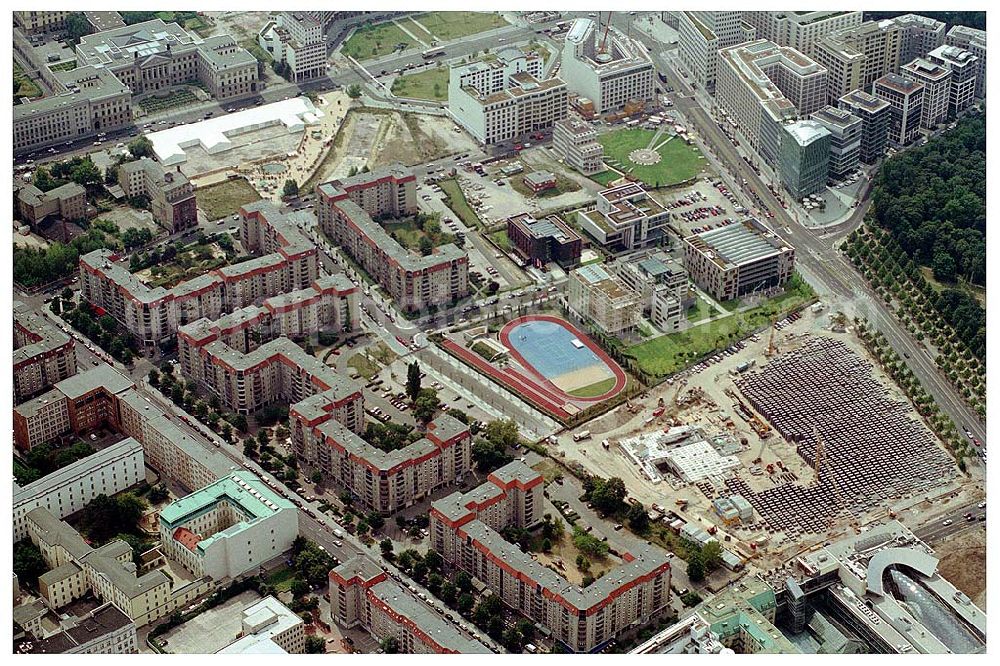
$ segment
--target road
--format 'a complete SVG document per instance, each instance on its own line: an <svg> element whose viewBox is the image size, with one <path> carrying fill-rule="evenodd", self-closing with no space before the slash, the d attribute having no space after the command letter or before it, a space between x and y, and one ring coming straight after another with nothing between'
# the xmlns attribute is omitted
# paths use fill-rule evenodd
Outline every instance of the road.
<svg viewBox="0 0 1000 666"><path fill-rule="evenodd" d="M938 517L934 521L912 530L916 536L926 543L932 544L954 534L977 528L985 530L985 521L979 520L980 516L985 516L987 509L978 507L982 502L965 504ZM968 512L972 514L973 520L969 520L965 517Z"/></svg>

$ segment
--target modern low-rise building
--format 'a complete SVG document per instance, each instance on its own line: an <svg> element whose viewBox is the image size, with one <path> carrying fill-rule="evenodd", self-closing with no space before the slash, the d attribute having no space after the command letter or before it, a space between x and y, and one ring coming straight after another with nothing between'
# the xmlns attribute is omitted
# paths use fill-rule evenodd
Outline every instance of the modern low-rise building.
<svg viewBox="0 0 1000 666"><path fill-rule="evenodd" d="M300 654L305 652L305 624L302 618L288 608L273 596L267 596L247 606L242 612L241 632L236 640L225 647L217 651L218 654Z"/></svg>
<svg viewBox="0 0 1000 666"><path fill-rule="evenodd" d="M862 141L863 125L862 119L854 115L847 110L829 106L825 106L811 115L810 119L819 123L829 131L830 135L829 176L835 179L843 178L857 169L859 162Z"/></svg>
<svg viewBox="0 0 1000 666"><path fill-rule="evenodd" d="M943 45L927 54L926 59L933 64L943 67L951 71L948 111L949 117L953 117L971 106L974 101L977 86L978 58L969 51L951 45Z"/></svg>
<svg viewBox="0 0 1000 666"><path fill-rule="evenodd" d="M923 85L923 99L921 109L920 127L929 130L947 120L952 82L952 71L946 67L923 58L918 58L901 67L901 75Z"/></svg>
<svg viewBox="0 0 1000 666"><path fill-rule="evenodd" d="M957 47L967 51L977 58L977 70L975 96L979 99L985 99L986 93L986 64L987 60L986 47L986 31L959 25L954 25L946 34L945 41L947 45Z"/></svg>
<svg viewBox="0 0 1000 666"><path fill-rule="evenodd" d="M873 95L889 104L889 124L888 141L895 145L907 145L916 137L921 124L924 90L923 84L907 77L896 74L888 74L874 82L872 90Z"/></svg>
<svg viewBox="0 0 1000 666"><path fill-rule="evenodd" d="M170 171L166 170L158 163L146 157L122 164L118 169L118 181L127 198L143 197L148 199L150 209L156 222L163 226L172 234L196 227L198 223L197 214L197 204L193 187L186 176L182 173L179 166Z"/></svg>
<svg viewBox="0 0 1000 666"><path fill-rule="evenodd" d="M832 140L831 132L821 123L814 120L801 120L783 126L779 172L783 184L794 199L801 199L822 190L825 186L828 177Z"/></svg>
<svg viewBox="0 0 1000 666"><path fill-rule="evenodd" d="M682 265L662 251L654 251L619 259L609 266L614 271L623 284L639 295L642 309L652 324L662 331L671 332L678 331L685 320L685 308L691 300L687 274Z"/></svg>
<svg viewBox="0 0 1000 666"><path fill-rule="evenodd" d="M542 57L536 54L526 54L519 49L511 47L496 52L496 59L452 66L449 73L448 113L482 145L502 144L540 130L551 128L556 122L566 117L568 105L567 88L562 78L541 79L543 67Z"/></svg>
<svg viewBox="0 0 1000 666"><path fill-rule="evenodd" d="M507 236L516 253L526 262L535 267L542 268L552 261L566 269L572 268L579 263L582 250L582 240L579 234L555 214L538 220L529 213L521 213L507 219Z"/></svg>
<svg viewBox="0 0 1000 666"><path fill-rule="evenodd" d="M553 132L553 146L556 156L568 165L585 175L592 175L605 169L603 161L604 152L603 147L597 139L597 131L591 124L575 117L570 117L554 123Z"/></svg>
<svg viewBox="0 0 1000 666"><path fill-rule="evenodd" d="M576 269L570 273L567 294L567 301L570 307L584 319L593 322L600 330L609 335L620 337L628 336L636 330L642 309L639 295L625 284L622 280L599 264L591 264Z"/></svg>
<svg viewBox="0 0 1000 666"><path fill-rule="evenodd" d="M611 26L602 27L589 18L576 18L566 34L560 62L560 74L570 91L593 102L595 113L600 114L624 108L627 103L634 101L648 102L654 97L654 67L642 43L634 41Z"/></svg>
<svg viewBox="0 0 1000 666"><path fill-rule="evenodd" d="M754 292L783 285L793 275L795 252L793 248L754 219L749 219L742 222L730 224L684 238L684 266L693 282L720 301L730 300Z"/></svg>
<svg viewBox="0 0 1000 666"><path fill-rule="evenodd" d="M87 214L86 188L74 182L69 182L45 192L30 184L25 185L18 190L17 195L18 210L22 219L32 225L37 225L45 219L52 216L65 221L77 221L85 219Z"/></svg>
<svg viewBox="0 0 1000 666"><path fill-rule="evenodd" d="M325 75L327 68L326 37L321 21L314 17L312 12L294 11L281 11L272 15L258 34L258 44L268 52L275 61L286 63L290 80L296 82L317 78Z"/></svg>
<svg viewBox="0 0 1000 666"><path fill-rule="evenodd" d="M573 652L596 652L622 633L649 621L668 603L670 592L670 562L656 547L641 545L636 552L622 554L623 563L584 588L575 585L523 552L499 533L508 526L529 528L541 521L543 477L518 460L490 473L486 483L464 494L455 493L433 503L430 515L431 546L448 562L479 580L504 603L545 628L555 640Z"/></svg>
<svg viewBox="0 0 1000 666"><path fill-rule="evenodd" d="M40 393L62 380L76 373L76 342L59 329L44 316L20 301L14 301L13 351L13 383L15 404Z"/></svg>
<svg viewBox="0 0 1000 666"><path fill-rule="evenodd" d="M597 192L595 206L577 212L577 220L582 228L603 247L613 251L631 250L659 245L665 236L670 217L669 211L651 197L640 183L630 182Z"/></svg>
<svg viewBox="0 0 1000 666"><path fill-rule="evenodd" d="M889 103L869 93L860 90L856 90L845 95L838 100L838 105L840 109L848 111L862 120L859 156L860 161L866 164L874 164L883 156L887 147L891 112Z"/></svg>
<svg viewBox="0 0 1000 666"><path fill-rule="evenodd" d="M522 181L525 186L532 190L532 192L537 193L556 187L557 183L557 177L553 172L547 171L533 171L523 176Z"/></svg>

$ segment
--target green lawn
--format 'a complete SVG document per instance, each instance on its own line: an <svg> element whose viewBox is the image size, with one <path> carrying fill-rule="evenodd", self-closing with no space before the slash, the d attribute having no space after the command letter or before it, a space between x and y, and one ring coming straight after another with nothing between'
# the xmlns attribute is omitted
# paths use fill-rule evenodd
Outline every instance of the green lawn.
<svg viewBox="0 0 1000 666"><path fill-rule="evenodd" d="M290 567L283 567L273 573L268 577L267 582L275 587L275 592L284 592L289 590L296 577L295 573Z"/></svg>
<svg viewBox="0 0 1000 666"><path fill-rule="evenodd" d="M612 377L568 392L570 395L581 398L588 398L600 396L612 389L616 382L616 378Z"/></svg>
<svg viewBox="0 0 1000 666"><path fill-rule="evenodd" d="M348 360L348 366L355 369L361 377L369 380L377 374L382 369L379 365L373 361L368 359L363 353L357 353Z"/></svg>
<svg viewBox="0 0 1000 666"><path fill-rule="evenodd" d="M24 73L23 69L16 63L14 63L13 76L15 82L18 86L14 94L15 98L19 98L23 97L34 98L42 96L42 91L36 83Z"/></svg>
<svg viewBox="0 0 1000 666"><path fill-rule="evenodd" d="M694 305L693 305L688 309L686 314L688 321L698 321L711 316L714 309L700 298L696 297Z"/></svg>
<svg viewBox="0 0 1000 666"><path fill-rule="evenodd" d="M609 186L611 182L620 178L621 178L621 174L613 170L609 169L608 170L591 175L589 178L605 187Z"/></svg>
<svg viewBox="0 0 1000 666"><path fill-rule="evenodd" d="M444 179L438 183L445 195L445 203L463 222L468 228L482 228L483 224L467 201L457 180L453 179Z"/></svg>
<svg viewBox="0 0 1000 666"><path fill-rule="evenodd" d="M630 347L627 353L636 359L641 370L652 376L664 376L678 371L712 352L726 347L748 335L751 331L781 318L786 313L814 299L815 295L811 287L796 275L788 284L785 292L764 304L752 309L703 324L679 333L665 335Z"/></svg>
<svg viewBox="0 0 1000 666"><path fill-rule="evenodd" d="M197 189L195 193L198 206L205 214L208 220L216 220L236 213L241 206L258 201L261 197L253 187L243 178L239 178Z"/></svg>
<svg viewBox="0 0 1000 666"><path fill-rule="evenodd" d="M411 48L419 45L396 25L390 21L359 27L343 46L342 52L360 61L387 55L393 52L399 44L405 44L405 48Z"/></svg>
<svg viewBox="0 0 1000 666"><path fill-rule="evenodd" d="M598 139L604 148L606 162L613 164L621 170L632 174L651 187L667 187L690 179L696 176L706 164L697 147L687 145L683 138L677 137L664 143L670 135L664 133L657 139L658 151L662 159L654 165L645 166L634 164L628 157L633 150L648 147L657 131L633 128L617 130L603 135Z"/></svg>
<svg viewBox="0 0 1000 666"><path fill-rule="evenodd" d="M490 234L489 236L492 241L505 252L510 252L512 249L512 245L505 229Z"/></svg>
<svg viewBox="0 0 1000 666"><path fill-rule="evenodd" d="M72 59L49 65L49 69L52 71L71 71L77 67L77 61L74 59Z"/></svg>
<svg viewBox="0 0 1000 666"><path fill-rule="evenodd" d="M397 77L393 82L391 88L392 93L397 96L437 101L446 101L448 97L449 68L442 66L416 73Z"/></svg>
<svg viewBox="0 0 1000 666"><path fill-rule="evenodd" d="M439 221L436 228L429 233L423 228L418 227L415 220L409 219L401 221L388 222L383 226L389 234L402 246L412 251L419 252L422 238L429 238L432 247L437 247L449 243L453 243L456 238L452 235L441 231Z"/></svg>
<svg viewBox="0 0 1000 666"><path fill-rule="evenodd" d="M437 11L412 17L440 41L447 41L475 34L508 25L507 21L496 13L461 11Z"/></svg>

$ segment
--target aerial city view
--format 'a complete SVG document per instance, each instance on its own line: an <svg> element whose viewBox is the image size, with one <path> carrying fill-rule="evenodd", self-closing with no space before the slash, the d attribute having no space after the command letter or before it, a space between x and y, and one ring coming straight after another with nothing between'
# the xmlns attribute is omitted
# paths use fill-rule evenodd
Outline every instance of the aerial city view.
<svg viewBox="0 0 1000 666"><path fill-rule="evenodd" d="M325 11L305 0L298 9L203 11L12 11L13 654L171 654L793 654L986 653L986 641L986 13L970 11L444 11Z"/></svg>

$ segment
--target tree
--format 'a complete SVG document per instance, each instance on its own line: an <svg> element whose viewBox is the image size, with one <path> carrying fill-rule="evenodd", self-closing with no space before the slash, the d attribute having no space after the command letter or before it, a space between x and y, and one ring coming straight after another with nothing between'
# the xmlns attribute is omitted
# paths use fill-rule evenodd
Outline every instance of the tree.
<svg viewBox="0 0 1000 666"><path fill-rule="evenodd" d="M463 593L457 598L456 609L463 615L467 615L472 609L474 602L472 595L468 593Z"/></svg>
<svg viewBox="0 0 1000 666"><path fill-rule="evenodd" d="M322 480L323 476L321 471L317 469L312 473L310 477L311 481L315 484L319 484Z"/></svg>
<svg viewBox="0 0 1000 666"><path fill-rule="evenodd" d="M717 569L722 563L722 545L717 541L710 541L701 548L701 558L706 572L711 572Z"/></svg>
<svg viewBox="0 0 1000 666"><path fill-rule="evenodd" d="M473 589L472 580L468 573L461 571L456 575L455 581L456 587L462 592L469 592Z"/></svg>
<svg viewBox="0 0 1000 666"><path fill-rule="evenodd" d="M16 543L14 547L13 558L13 569L18 578L20 585L37 586L38 578L47 571L48 567L40 551L27 537Z"/></svg>
<svg viewBox="0 0 1000 666"><path fill-rule="evenodd" d="M135 158L150 157L154 156L153 146L151 140L145 136L140 136L127 144L127 146L130 154Z"/></svg>
<svg viewBox="0 0 1000 666"><path fill-rule="evenodd" d="M376 511L371 511L366 517L367 522L373 531L377 531L383 528L385 523L383 517Z"/></svg>
<svg viewBox="0 0 1000 666"><path fill-rule="evenodd" d="M65 23L68 41L73 45L78 44L81 38L92 33L93 29L86 17L82 12L72 12L66 16Z"/></svg>
<svg viewBox="0 0 1000 666"><path fill-rule="evenodd" d="M270 444L270 436L269 431L265 429L258 430L258 432L256 437L258 444L262 450Z"/></svg>
<svg viewBox="0 0 1000 666"><path fill-rule="evenodd" d="M487 284L487 294L491 296L496 295L500 287L499 283L494 280L490 280Z"/></svg>
<svg viewBox="0 0 1000 666"><path fill-rule="evenodd" d="M636 502L630 506L627 516L630 528L638 534L643 534L649 529L649 519L648 514L644 506L640 502Z"/></svg>
<svg viewBox="0 0 1000 666"><path fill-rule="evenodd" d="M294 597L301 597L308 593L310 589L309 585L304 581L296 578L290 585L290 591Z"/></svg>
<svg viewBox="0 0 1000 666"><path fill-rule="evenodd" d="M362 94L362 90L360 85L356 83L349 85L347 92L348 96L352 99L356 99L360 98Z"/></svg>
<svg viewBox="0 0 1000 666"><path fill-rule="evenodd" d="M158 372L154 369L149 372L148 377L149 384L155 387L159 386L160 376Z"/></svg>
<svg viewBox="0 0 1000 666"><path fill-rule="evenodd" d="M419 249L422 256L427 256L433 253L434 246L433 242L428 236L424 235L420 237L418 243Z"/></svg>
<svg viewBox="0 0 1000 666"><path fill-rule="evenodd" d="M449 606L455 603L457 591L456 587L451 582L444 582L439 595L442 601Z"/></svg>
<svg viewBox="0 0 1000 666"><path fill-rule="evenodd" d="M435 549L429 549L425 554L423 560L430 570L436 572L440 572L444 562L442 557Z"/></svg>
<svg viewBox="0 0 1000 666"><path fill-rule="evenodd" d="M426 423L432 420L437 411L440 406L440 401L435 390L430 388L424 388L419 391L419 394L414 402L414 408L413 413L415 418L419 421Z"/></svg>
<svg viewBox="0 0 1000 666"><path fill-rule="evenodd" d="M326 652L325 640L322 637L313 635L307 635L305 641L305 653L310 654L321 654Z"/></svg>
<svg viewBox="0 0 1000 666"><path fill-rule="evenodd" d="M705 571L704 562L700 551L695 551L690 554L687 565L687 577L693 582L697 583L703 581L705 577Z"/></svg>
<svg viewBox="0 0 1000 666"><path fill-rule="evenodd" d="M385 556L393 551L393 543L388 537L379 542L380 549L384 557Z"/></svg>
<svg viewBox="0 0 1000 666"><path fill-rule="evenodd" d="M283 188L282 193L284 197L288 197L297 196L299 193L299 187L297 181L294 179L286 179Z"/></svg>
<svg viewBox="0 0 1000 666"><path fill-rule="evenodd" d="M157 504L169 498L169 493L166 487L162 485L157 485L151 489L148 495L149 501L154 504Z"/></svg>
<svg viewBox="0 0 1000 666"><path fill-rule="evenodd" d="M408 365L407 369L406 392L411 401L415 401L421 392L421 373L419 364L416 360Z"/></svg>
<svg viewBox="0 0 1000 666"><path fill-rule="evenodd" d="M382 651L387 654L398 654L400 648L398 640L394 637L390 636L384 639L380 644Z"/></svg>

